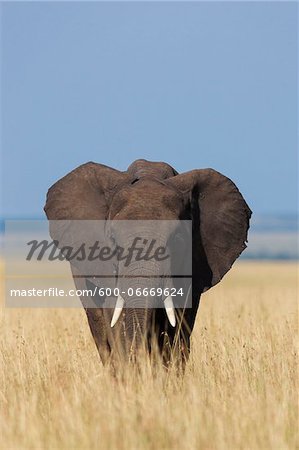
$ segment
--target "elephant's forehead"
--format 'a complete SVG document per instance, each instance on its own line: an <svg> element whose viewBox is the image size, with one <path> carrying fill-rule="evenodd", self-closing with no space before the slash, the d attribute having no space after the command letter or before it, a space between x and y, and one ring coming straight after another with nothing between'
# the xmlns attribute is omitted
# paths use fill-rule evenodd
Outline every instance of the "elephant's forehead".
<svg viewBox="0 0 299 450"><path fill-rule="evenodd" d="M178 197L178 193L171 187L160 180L149 177L144 177L130 185L125 187L124 189L120 191L120 195L122 195L125 197L131 198L135 196L141 198L161 199L165 198L169 199Z"/></svg>
<svg viewBox="0 0 299 450"><path fill-rule="evenodd" d="M130 197L137 197L144 199L151 202L156 201L160 201L174 199L177 197L177 194L171 189L161 184L157 185L149 184L143 184L143 183L131 190Z"/></svg>
<svg viewBox="0 0 299 450"><path fill-rule="evenodd" d="M149 175L150 176L155 176L161 179L166 179L174 176L177 172L169 165L165 163L161 162L157 162L147 161L143 159L140 159L133 162L128 168L127 172L133 176L139 178Z"/></svg>
<svg viewBox="0 0 299 450"><path fill-rule="evenodd" d="M130 185L123 186L123 188L114 195L110 210L112 218L127 219L146 220L150 219L157 220L165 219L170 220L176 219L179 215L183 207L183 200L178 193L161 181L145 178Z"/></svg>

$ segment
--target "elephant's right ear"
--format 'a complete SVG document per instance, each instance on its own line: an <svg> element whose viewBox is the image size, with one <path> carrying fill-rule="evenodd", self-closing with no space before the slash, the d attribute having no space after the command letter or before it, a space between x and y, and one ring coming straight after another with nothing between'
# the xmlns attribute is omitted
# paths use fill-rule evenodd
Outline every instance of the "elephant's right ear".
<svg viewBox="0 0 299 450"><path fill-rule="evenodd" d="M114 194L122 185L127 183L129 179L129 175L103 165L90 162L80 166L55 183L48 191L46 203L44 210L50 222L49 228L51 237L56 244L60 249L67 245L73 245L83 240L87 241L88 239L92 242L99 235L96 231L97 225L96 221L102 221L106 219L109 209L109 205ZM80 221L90 221L84 224Z"/></svg>
<svg viewBox="0 0 299 450"><path fill-rule="evenodd" d="M46 203L44 210L49 220L106 220L110 199L119 186L127 182L129 178L129 175L111 168L104 165L89 162L80 166L56 182L48 191Z"/></svg>

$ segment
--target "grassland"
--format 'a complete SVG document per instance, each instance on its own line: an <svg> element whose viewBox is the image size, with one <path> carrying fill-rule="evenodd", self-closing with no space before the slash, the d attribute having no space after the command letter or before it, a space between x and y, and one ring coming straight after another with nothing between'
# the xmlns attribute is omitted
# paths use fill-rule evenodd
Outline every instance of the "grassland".
<svg viewBox="0 0 299 450"><path fill-rule="evenodd" d="M101 366L82 310L6 309L1 309L0 386L1 415L0 419L1 447L17 449L65 449L69 448L102 449L298 449L297 428L298 424L297 307L296 277L297 265L291 264L239 262L219 285L203 296L192 343L192 354L184 377L161 370L153 377L151 366L145 361L141 373L126 370L122 378L113 378L108 370Z"/></svg>

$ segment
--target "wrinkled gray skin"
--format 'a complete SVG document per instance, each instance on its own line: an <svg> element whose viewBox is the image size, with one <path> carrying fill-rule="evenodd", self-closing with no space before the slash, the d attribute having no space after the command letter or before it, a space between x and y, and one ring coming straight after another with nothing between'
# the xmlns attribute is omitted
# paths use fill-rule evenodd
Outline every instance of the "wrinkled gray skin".
<svg viewBox="0 0 299 450"><path fill-rule="evenodd" d="M110 326L113 309L85 307L90 328L102 361L133 360L142 344L151 352L152 345L156 343L167 366L173 356L184 362L188 357L190 349L190 338L193 328L201 294L220 281L246 246L247 234L251 212L242 196L233 182L221 174L211 169L201 169L179 174L167 163L138 160L129 166L127 171L121 172L100 164L89 162L79 167L54 184L48 192L45 210L48 220L108 220L112 224L117 220L192 220L192 308L176 309L176 325L172 328L163 308L151 309L137 308L140 298L125 298L126 306L114 328ZM159 276L165 268L162 262L154 261L144 269L144 275L153 274ZM81 274L79 269L71 266L77 289L89 288L92 281L75 277ZM138 278L138 287L161 286L161 278ZM51 228L51 237L59 242L62 238L61 228ZM162 246L170 238L160 229L156 237ZM125 278L120 281L122 291L129 286L130 279ZM152 239L152 230L148 229L148 239ZM164 279L164 286L170 287L168 279ZM125 273L124 266L117 269ZM127 247L131 244L127 238ZM138 274L142 271L139 265ZM84 307L85 299L81 298Z"/></svg>

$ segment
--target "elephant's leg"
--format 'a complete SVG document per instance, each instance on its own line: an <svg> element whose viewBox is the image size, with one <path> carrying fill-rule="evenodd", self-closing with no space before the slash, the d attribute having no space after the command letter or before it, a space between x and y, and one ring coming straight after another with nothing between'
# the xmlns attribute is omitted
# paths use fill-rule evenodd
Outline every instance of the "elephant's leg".
<svg viewBox="0 0 299 450"><path fill-rule="evenodd" d="M200 294L196 294L193 300L192 307L184 309L185 310L179 309L177 310L178 318L180 325L179 335L174 339L174 347L175 355L179 364L184 368L189 358L191 346L190 341L191 336L195 323L196 316L198 309L200 301Z"/></svg>
<svg viewBox="0 0 299 450"><path fill-rule="evenodd" d="M107 322L105 325L105 319L103 309L87 308L86 311L88 321L90 329L96 345L99 354L101 359L102 363L105 364L109 361L110 357L111 350L108 341L106 330Z"/></svg>
<svg viewBox="0 0 299 450"><path fill-rule="evenodd" d="M86 313L90 329L96 345L99 354L102 362L106 364L110 356L110 347L108 343L107 334L107 324L105 320L104 312L104 308L93 308L87 307L91 304L93 304L93 299L90 297L87 298L81 295L80 299ZM72 273L76 288L79 292L85 290L89 288L86 283L86 279L81 276L79 271L75 266L71 266Z"/></svg>
<svg viewBox="0 0 299 450"><path fill-rule="evenodd" d="M163 363L166 368L173 366L173 365L180 369L184 369L189 357L190 349L190 341L189 337L183 336L179 332L176 336L172 336L171 333L163 332L160 337L160 351Z"/></svg>
<svg viewBox="0 0 299 450"><path fill-rule="evenodd" d="M177 328L171 327L167 319L163 318L158 329L157 337L158 341L158 346L160 354L162 358L163 364L166 368L170 367L173 365L183 368L188 360L190 349L190 333L188 333L188 326L187 328L182 325L182 321L180 319L180 311L177 310ZM164 310L160 310L163 316L165 316Z"/></svg>
<svg viewBox="0 0 299 450"><path fill-rule="evenodd" d="M190 338L194 322L192 319L190 324L190 315L192 314L192 310L190 308L189 314L186 315L186 310L177 309L177 330L169 329L168 332L168 337L169 341L168 346L169 347L168 356L170 356L168 365L171 360L174 365L184 370L186 364L189 358L190 352Z"/></svg>
<svg viewBox="0 0 299 450"><path fill-rule="evenodd" d="M180 336L179 345L179 350L178 348L179 353L179 357L182 365L184 368L189 358L190 352L190 335L187 335L185 334Z"/></svg>

